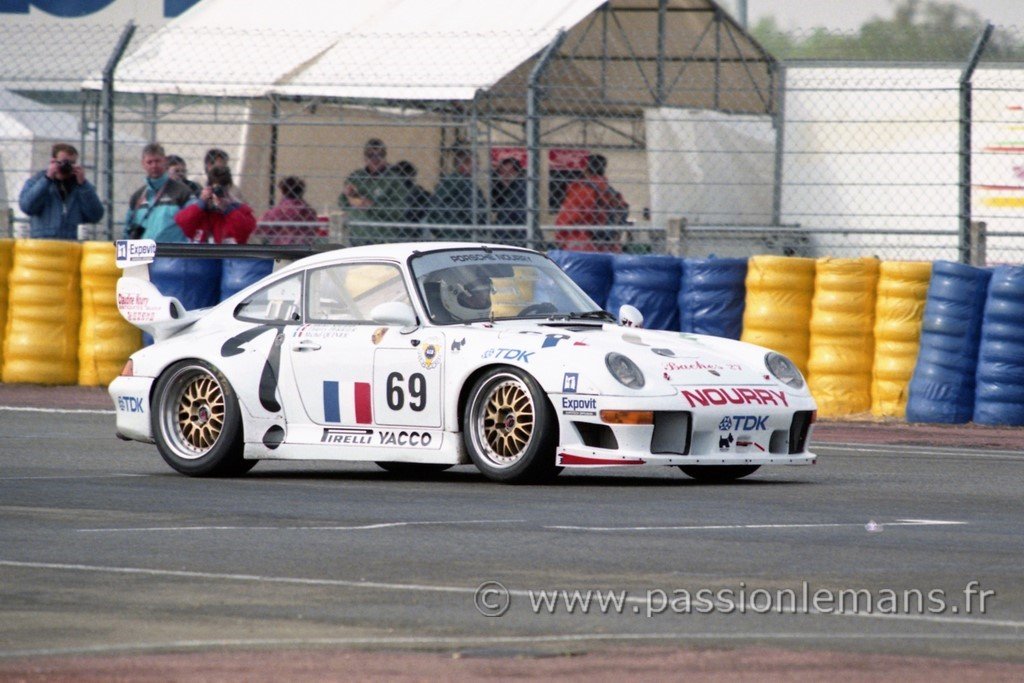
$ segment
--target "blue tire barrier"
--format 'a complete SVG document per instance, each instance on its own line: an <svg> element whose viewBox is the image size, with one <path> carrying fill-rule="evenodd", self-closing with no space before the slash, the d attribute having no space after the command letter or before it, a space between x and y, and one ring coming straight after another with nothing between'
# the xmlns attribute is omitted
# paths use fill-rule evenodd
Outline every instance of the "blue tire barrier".
<svg viewBox="0 0 1024 683"><path fill-rule="evenodd" d="M678 331L679 327L678 295L680 280L681 262L677 257L656 255L622 255L614 258L612 286L608 297L607 310L617 315L620 306L624 304L635 306L644 314L644 328L650 329Z"/></svg>
<svg viewBox="0 0 1024 683"><path fill-rule="evenodd" d="M222 264L220 259L159 258L150 265L149 272L151 281L163 295L177 298L186 310L192 310L209 307L217 304L220 299ZM150 334L143 334L143 344L147 346L153 342Z"/></svg>
<svg viewBox="0 0 1024 683"><path fill-rule="evenodd" d="M971 420L974 412L975 376L980 340L982 318L991 271L949 261L937 261L934 265L925 305L918 359L910 382L906 418L910 422L962 424Z"/></svg>
<svg viewBox="0 0 1024 683"><path fill-rule="evenodd" d="M710 258L706 259L687 259L682 261L678 303L680 322L679 331L718 336L737 340L741 337L746 294L745 281L747 273L747 260L738 258Z"/></svg>
<svg viewBox="0 0 1024 683"><path fill-rule="evenodd" d="M220 302L273 272L274 261L270 259L224 259L220 285Z"/></svg>
<svg viewBox="0 0 1024 683"><path fill-rule="evenodd" d="M547 254L600 308L607 309L607 301L613 278L612 271L613 255L608 253L601 253L560 250L552 250Z"/></svg>
<svg viewBox="0 0 1024 683"><path fill-rule="evenodd" d="M154 261L150 266L150 279L163 295L177 298L186 310L191 310L209 307L218 303L220 294L222 266L220 259L161 258Z"/></svg>
<svg viewBox="0 0 1024 683"><path fill-rule="evenodd" d="M989 285L982 323L976 377L976 388L973 421L980 424L1020 426L1024 425L1024 266L1001 266L994 269Z"/></svg>

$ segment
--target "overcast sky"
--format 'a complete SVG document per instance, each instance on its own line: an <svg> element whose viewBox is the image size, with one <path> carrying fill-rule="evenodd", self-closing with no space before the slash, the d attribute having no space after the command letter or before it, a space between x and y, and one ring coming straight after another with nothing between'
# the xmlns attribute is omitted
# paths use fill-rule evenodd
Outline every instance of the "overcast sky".
<svg viewBox="0 0 1024 683"><path fill-rule="evenodd" d="M856 29L865 21L875 16L891 17L894 4L891 0L747 0L749 24L754 25L761 17L774 15L783 29L802 29L820 26L832 29L849 30ZM959 0L958 4L975 11L984 19L988 19L997 25L1011 25L1024 29L1024 0ZM738 0L720 0L722 5L735 11Z"/></svg>

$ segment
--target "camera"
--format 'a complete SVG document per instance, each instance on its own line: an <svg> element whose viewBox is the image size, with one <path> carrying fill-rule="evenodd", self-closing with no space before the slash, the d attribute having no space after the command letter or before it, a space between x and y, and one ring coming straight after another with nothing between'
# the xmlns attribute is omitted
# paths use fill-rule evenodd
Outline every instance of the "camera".
<svg viewBox="0 0 1024 683"><path fill-rule="evenodd" d="M211 189L214 196L222 199L225 195L225 190L223 186L219 185L213 185Z"/></svg>
<svg viewBox="0 0 1024 683"><path fill-rule="evenodd" d="M67 159L63 159L58 162L58 169L61 173L68 174L72 173L74 169L74 164L71 160Z"/></svg>

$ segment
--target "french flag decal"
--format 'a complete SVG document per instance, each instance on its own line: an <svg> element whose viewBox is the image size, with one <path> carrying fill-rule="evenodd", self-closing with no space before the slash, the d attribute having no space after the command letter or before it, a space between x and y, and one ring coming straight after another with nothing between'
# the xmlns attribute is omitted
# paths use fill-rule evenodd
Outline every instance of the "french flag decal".
<svg viewBox="0 0 1024 683"><path fill-rule="evenodd" d="M328 423L351 424L372 424L371 391L371 385L367 382L351 382L323 381L323 390L324 421Z"/></svg>

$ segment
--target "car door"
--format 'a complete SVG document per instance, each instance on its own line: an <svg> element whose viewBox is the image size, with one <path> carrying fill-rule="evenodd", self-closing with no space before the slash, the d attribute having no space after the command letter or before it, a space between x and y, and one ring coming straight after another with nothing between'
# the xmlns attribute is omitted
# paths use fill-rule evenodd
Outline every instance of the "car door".
<svg viewBox="0 0 1024 683"><path fill-rule="evenodd" d="M426 360L422 366L419 359L437 351L424 352L427 347L413 344L413 335L403 334L399 327L373 323L372 310L381 304L396 302L412 305L398 264L383 262L354 262L331 265L310 270L307 276L306 319L286 344L295 385L308 420L323 429L316 441L341 446L384 445L375 426L440 426L439 373L428 374L428 367L438 368L439 363Z"/></svg>

